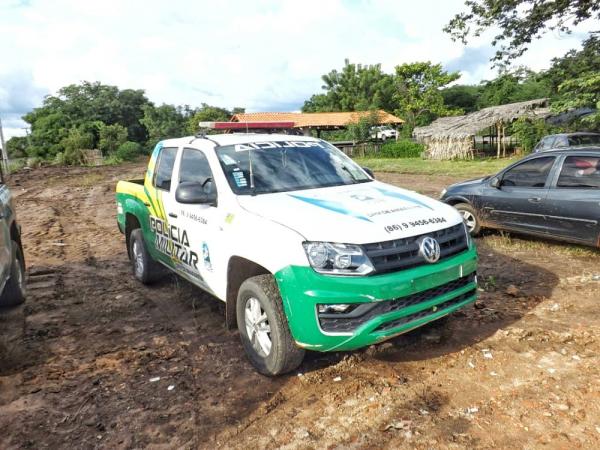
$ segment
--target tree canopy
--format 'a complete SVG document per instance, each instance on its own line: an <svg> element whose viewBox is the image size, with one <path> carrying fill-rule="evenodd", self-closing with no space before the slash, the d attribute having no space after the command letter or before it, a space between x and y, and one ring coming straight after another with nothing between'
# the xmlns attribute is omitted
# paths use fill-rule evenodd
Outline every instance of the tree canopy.
<svg viewBox="0 0 600 450"><path fill-rule="evenodd" d="M466 44L471 37L479 36L485 31L490 29L499 28L500 32L492 39L492 46L499 46L493 59L498 63L510 65L511 61L520 56L527 50L530 43L548 30L554 30L566 33L571 32L571 28L589 19L600 20L600 2L595 0L465 0L467 11L456 14L443 30L451 35L454 40L459 40Z"/></svg>
<svg viewBox="0 0 600 450"><path fill-rule="evenodd" d="M9 140L7 149L12 157L31 156L46 158L56 158L77 164L83 156L74 149L79 146L78 150L96 148L100 149L105 156L117 155L119 148L126 148L120 154L130 157L133 149L152 148L158 140L196 133L198 121L221 120L229 120L233 113L243 111L239 107L232 111L203 103L199 109L188 106L162 105L156 106L147 99L143 90L124 89L91 81L62 87L55 95L47 96L41 106L24 115L23 119L30 125L30 134L26 137L16 137Z"/></svg>
<svg viewBox="0 0 600 450"><path fill-rule="evenodd" d="M381 109L390 111L394 109L392 97L394 92L393 77L383 72L380 65L371 65L353 64L346 59L343 68L339 71L335 69L322 76L323 88L326 92L322 94L315 94L303 104L302 112L348 111L363 111Z"/></svg>

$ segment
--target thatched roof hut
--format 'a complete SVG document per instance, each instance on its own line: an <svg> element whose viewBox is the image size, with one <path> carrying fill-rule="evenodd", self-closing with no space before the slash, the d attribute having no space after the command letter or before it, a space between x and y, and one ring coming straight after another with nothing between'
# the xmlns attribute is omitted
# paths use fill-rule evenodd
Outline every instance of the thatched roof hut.
<svg viewBox="0 0 600 450"><path fill-rule="evenodd" d="M504 130L506 125L520 117L539 118L545 118L550 115L550 111L547 107L548 100L544 98L527 101L490 107L465 115L439 118L427 126L415 128L414 133L415 138L426 145L426 156L430 159L461 159L473 157L475 145L474 138L477 133L487 128L495 127L498 147L498 156L504 141Z"/></svg>

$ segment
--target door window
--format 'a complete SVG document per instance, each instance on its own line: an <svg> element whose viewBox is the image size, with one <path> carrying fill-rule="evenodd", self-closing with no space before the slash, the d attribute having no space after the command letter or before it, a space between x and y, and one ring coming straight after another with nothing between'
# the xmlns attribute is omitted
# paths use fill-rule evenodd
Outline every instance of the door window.
<svg viewBox="0 0 600 450"><path fill-rule="evenodd" d="M557 184L557 188L600 189L600 156L570 156L565 159L562 167Z"/></svg>
<svg viewBox="0 0 600 450"><path fill-rule="evenodd" d="M534 188L542 188L545 186L546 180L556 157L542 157L526 161L510 169L504 173L501 184L502 186Z"/></svg>
<svg viewBox="0 0 600 450"><path fill-rule="evenodd" d="M168 191L169 191L171 186L171 182L177 149L175 148L163 148L160 153L158 158L158 162L155 169L154 178L154 187Z"/></svg>
<svg viewBox="0 0 600 450"><path fill-rule="evenodd" d="M212 178L212 174L209 163L204 153L198 150L190 149L184 149L182 156L180 167L180 175L179 182L197 182L201 184L205 183L207 179Z"/></svg>

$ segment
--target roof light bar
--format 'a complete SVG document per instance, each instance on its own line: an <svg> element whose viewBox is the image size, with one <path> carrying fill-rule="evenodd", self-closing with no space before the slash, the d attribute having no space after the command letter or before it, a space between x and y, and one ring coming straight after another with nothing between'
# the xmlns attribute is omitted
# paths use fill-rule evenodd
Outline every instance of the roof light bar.
<svg viewBox="0 0 600 450"><path fill-rule="evenodd" d="M293 128L295 123L290 121L256 121L254 122L200 122L199 124L200 128L220 130L237 130L260 129L286 129Z"/></svg>

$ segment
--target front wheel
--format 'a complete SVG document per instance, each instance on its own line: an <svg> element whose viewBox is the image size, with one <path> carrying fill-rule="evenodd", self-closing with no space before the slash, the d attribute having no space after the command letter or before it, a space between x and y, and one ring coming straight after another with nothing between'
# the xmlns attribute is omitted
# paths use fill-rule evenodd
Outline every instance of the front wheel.
<svg viewBox="0 0 600 450"><path fill-rule="evenodd" d="M242 283L238 293L236 308L238 328L243 346L252 365L263 375L274 376L289 372L297 368L302 363L305 351L297 347L291 335L283 308L279 290L272 275L260 275L248 279Z"/></svg>
<svg viewBox="0 0 600 450"><path fill-rule="evenodd" d="M481 230L481 226L480 221L474 208L470 205L466 203L459 203L453 206L459 211L462 216L471 235L474 236L478 235Z"/></svg>
<svg viewBox="0 0 600 450"><path fill-rule="evenodd" d="M144 284L150 284L158 279L161 274L161 266L152 257L147 250L141 229L136 229L131 232L129 241L130 243L130 256L134 277Z"/></svg>
<svg viewBox="0 0 600 450"><path fill-rule="evenodd" d="M12 241L12 255L10 273L9 278L5 285L4 290L0 296L0 306L12 306L20 304L24 302L26 295L25 272L25 266L23 252L21 246L16 241Z"/></svg>

